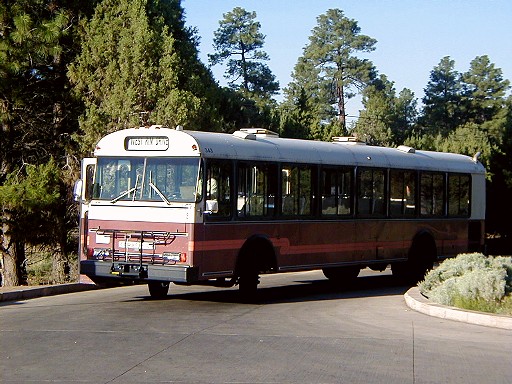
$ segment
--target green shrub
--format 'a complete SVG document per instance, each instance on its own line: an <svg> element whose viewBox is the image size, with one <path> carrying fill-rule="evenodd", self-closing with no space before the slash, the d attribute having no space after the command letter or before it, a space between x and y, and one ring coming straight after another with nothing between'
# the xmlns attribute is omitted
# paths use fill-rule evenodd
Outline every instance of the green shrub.
<svg viewBox="0 0 512 384"><path fill-rule="evenodd" d="M455 258L446 260L425 276L425 280L418 284L420 292L436 303L470 309L489 311L491 308L493 312L499 311L500 303L506 303L509 307L512 290L512 257L487 257L478 253L462 254Z"/></svg>

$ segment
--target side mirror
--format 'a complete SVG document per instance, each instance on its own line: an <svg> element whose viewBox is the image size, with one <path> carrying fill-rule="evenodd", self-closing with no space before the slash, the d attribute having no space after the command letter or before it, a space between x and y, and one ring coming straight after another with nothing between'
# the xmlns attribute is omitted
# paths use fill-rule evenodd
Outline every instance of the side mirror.
<svg viewBox="0 0 512 384"><path fill-rule="evenodd" d="M204 214L213 214L218 213L218 201L216 200L206 200L206 209L204 212Z"/></svg>
<svg viewBox="0 0 512 384"><path fill-rule="evenodd" d="M73 198L75 202L80 202L82 199L83 179L78 179L75 183L73 191Z"/></svg>

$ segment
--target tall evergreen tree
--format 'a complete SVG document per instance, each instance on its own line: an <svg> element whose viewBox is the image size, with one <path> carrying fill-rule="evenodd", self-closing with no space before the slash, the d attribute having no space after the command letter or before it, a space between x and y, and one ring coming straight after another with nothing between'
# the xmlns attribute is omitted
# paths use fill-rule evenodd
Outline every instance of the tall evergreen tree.
<svg viewBox="0 0 512 384"><path fill-rule="evenodd" d="M372 52L375 48L376 40L368 36L360 34L360 28L355 20L347 18L340 9L331 9L317 18L317 25L313 30L303 54L298 63L293 74L293 82L298 84L292 88L300 89L305 78L309 78L304 87L311 97L320 98L319 102L323 104L321 108L325 113L321 116L322 122L333 122L333 118L336 117L339 129L344 133L346 129L346 112L345 103L368 84L375 76L375 69L372 63L366 59L360 59L354 55L361 52ZM310 67L316 69L309 72Z"/></svg>
<svg viewBox="0 0 512 384"><path fill-rule="evenodd" d="M90 151L101 136L116 130L141 124L157 123L172 126L180 124L193 128L205 124L207 116L212 116L211 107L204 102L216 88L210 73L197 59L197 43L192 30L185 28L180 0L165 1L149 0L103 0L98 6L91 20L85 24L82 36L82 50L76 61L69 67L69 75L81 100L85 103L86 111L80 120L80 127L83 133L79 138L84 151Z"/></svg>
<svg viewBox="0 0 512 384"><path fill-rule="evenodd" d="M465 121L477 124L490 136L493 143L499 145L501 144L507 119L507 110L505 102L506 93L510 86L510 81L503 79L501 68L496 68L494 64L490 62L488 56L480 56L471 61L469 70L462 75L463 85L463 103L465 107Z"/></svg>
<svg viewBox="0 0 512 384"><path fill-rule="evenodd" d="M378 81L367 87L363 92L363 101L364 110L362 110L354 128L350 133L371 145L392 145L393 139L391 127L394 119L394 112L395 90L392 82L389 81L386 76L381 75Z"/></svg>
<svg viewBox="0 0 512 384"><path fill-rule="evenodd" d="M385 75L382 75L363 91L363 109L351 133L370 144L390 146L397 145L401 145L408 136L412 134L417 119L416 100L413 93L408 89L404 88L397 97L393 82L389 81Z"/></svg>
<svg viewBox="0 0 512 384"><path fill-rule="evenodd" d="M435 134L439 133L444 136L448 135L451 132L461 123L462 114L461 103L461 75L454 68L456 62L446 55L440 62L430 73L430 79L424 91L425 95L423 99L424 108L420 123L424 128L425 132Z"/></svg>
<svg viewBox="0 0 512 384"><path fill-rule="evenodd" d="M265 37L260 31L261 25L256 19L256 12L249 12L240 7L236 7L231 12L227 12L219 23L219 27L214 33L214 49L216 53L209 55L210 63L214 65L228 61L225 77L230 80L230 87L241 92L246 97L253 98L269 98L277 93L279 85L270 69L265 63L269 58L267 53L262 50Z"/></svg>
<svg viewBox="0 0 512 384"><path fill-rule="evenodd" d="M16 285L23 282L26 244L50 243L56 251L58 261L55 265L62 271L67 261L67 231L72 224L67 206L67 199L75 161L71 136L77 128L76 120L80 106L71 98L69 82L66 77L66 67L76 53L76 32L78 20L86 15L94 3L75 1L16 0L0 3L0 171L1 239L0 248L3 264L3 285ZM19 194L37 196L52 195L55 187L55 174L59 174L58 185L60 198L57 202L42 198L34 199L33 204L25 201ZM33 172L42 167L48 167L46 172ZM46 231L45 236L40 235L43 227ZM43 176L48 178L45 183Z"/></svg>
<svg viewBox="0 0 512 384"><path fill-rule="evenodd" d="M399 145L403 144L407 137L411 135L416 127L418 120L418 111L417 100L414 94L410 89L404 88L399 94L395 101L394 111L395 109L395 120L393 126L391 127L393 134L395 144Z"/></svg>

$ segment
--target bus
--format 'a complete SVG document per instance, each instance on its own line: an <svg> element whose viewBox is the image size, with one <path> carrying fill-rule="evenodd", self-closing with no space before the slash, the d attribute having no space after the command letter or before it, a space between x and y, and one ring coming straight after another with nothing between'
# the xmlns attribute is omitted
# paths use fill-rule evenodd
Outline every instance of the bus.
<svg viewBox="0 0 512 384"><path fill-rule="evenodd" d="M107 135L98 142L93 157L82 160L82 175L75 188L75 198L80 201L80 273L98 284L147 283L151 297L160 298L167 296L170 284L209 284L221 287L237 286L244 296L255 294L261 274L321 269L328 280L341 283L352 281L364 267L382 271L391 266L392 273L402 279L417 281L439 260L464 252L482 249L484 240L485 194L485 169L476 156L416 150L405 146L395 148L370 146L350 138L338 137L329 142L281 138L274 132L257 128L241 129L231 134L207 132L153 126L121 130Z"/></svg>

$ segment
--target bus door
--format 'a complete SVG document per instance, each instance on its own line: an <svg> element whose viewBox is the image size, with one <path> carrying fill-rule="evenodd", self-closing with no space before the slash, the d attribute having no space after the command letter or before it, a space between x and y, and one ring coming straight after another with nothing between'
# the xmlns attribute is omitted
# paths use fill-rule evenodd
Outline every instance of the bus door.
<svg viewBox="0 0 512 384"><path fill-rule="evenodd" d="M74 200L80 203L79 212L79 236L78 241L79 249L79 260L86 259L87 255L88 218L89 205L92 198L97 160L96 158L83 158L81 166L81 178L75 183L74 194ZM81 282L90 282L90 280L84 276L81 276Z"/></svg>

